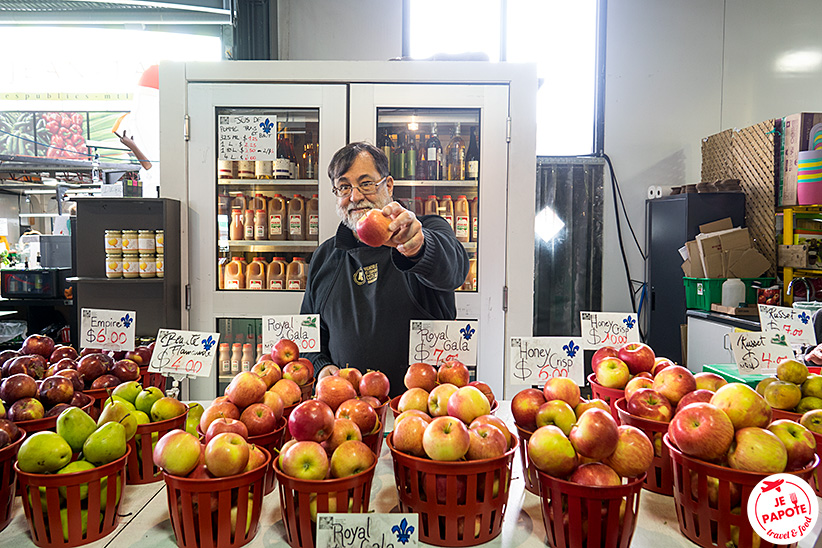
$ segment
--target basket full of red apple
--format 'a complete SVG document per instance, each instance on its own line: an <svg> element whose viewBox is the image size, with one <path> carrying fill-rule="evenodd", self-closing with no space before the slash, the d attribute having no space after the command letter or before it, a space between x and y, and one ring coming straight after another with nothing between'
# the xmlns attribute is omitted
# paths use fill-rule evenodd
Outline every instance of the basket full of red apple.
<svg viewBox="0 0 822 548"><path fill-rule="evenodd" d="M259 362L271 361L279 367L281 371L281 378L291 380L299 386L301 391L301 399L305 400L311 397L315 380L315 373L313 365L310 360L300 356L299 347L296 342L290 339L284 338L275 343L270 353L264 356Z"/></svg>
<svg viewBox="0 0 822 548"><path fill-rule="evenodd" d="M12 520L13 514L13 507L16 493L17 475L14 466L19 448L27 433L10 421L6 421L2 428L0 451L0 531L4 530Z"/></svg>

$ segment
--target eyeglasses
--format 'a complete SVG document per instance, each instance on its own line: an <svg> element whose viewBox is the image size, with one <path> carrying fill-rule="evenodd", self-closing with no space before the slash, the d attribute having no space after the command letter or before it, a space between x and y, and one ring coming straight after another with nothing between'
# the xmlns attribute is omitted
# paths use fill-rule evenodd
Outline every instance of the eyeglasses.
<svg viewBox="0 0 822 548"><path fill-rule="evenodd" d="M349 184L342 184L337 187L332 187L332 191L337 197L342 198L350 196L355 187L362 195L371 195L376 193L379 186L386 182L387 176L377 182L365 181L356 187Z"/></svg>

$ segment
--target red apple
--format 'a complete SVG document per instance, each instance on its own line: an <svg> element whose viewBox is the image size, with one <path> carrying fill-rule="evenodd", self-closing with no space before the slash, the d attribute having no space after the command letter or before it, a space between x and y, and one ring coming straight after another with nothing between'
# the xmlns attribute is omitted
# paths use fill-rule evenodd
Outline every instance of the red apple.
<svg viewBox="0 0 822 548"><path fill-rule="evenodd" d="M62 359L67 358L75 361L79 358L79 354L72 346L57 345L49 356L49 363L56 363Z"/></svg>
<svg viewBox="0 0 822 548"><path fill-rule="evenodd" d="M272 386L271 390L277 393L282 399L284 407L288 407L297 403L301 400L302 396L301 389L295 382L288 379L281 379Z"/></svg>
<svg viewBox="0 0 822 548"><path fill-rule="evenodd" d="M503 420L496 416L488 414L478 417L471 422L469 426L469 429L479 424L488 424L497 427L503 434L506 440L506 448L511 447L511 443L512 435L508 427ZM396 426L396 419L395 424Z"/></svg>
<svg viewBox="0 0 822 548"><path fill-rule="evenodd" d="M248 439L249 435L248 429L245 423L237 419L219 417L211 422L205 433L205 442L206 444L218 434L229 432L241 435L244 439Z"/></svg>
<svg viewBox="0 0 822 548"><path fill-rule="evenodd" d="M729 466L735 469L766 474L777 474L785 471L788 457L786 448L782 441L772 432L766 429L757 427L744 427L735 432L733 441L730 446L727 457Z"/></svg>
<svg viewBox="0 0 822 548"><path fill-rule="evenodd" d="M19 433L19 429L17 425L12 421L7 419L0 419L0 431L4 431L8 436L10 441L15 441L18 437Z"/></svg>
<svg viewBox="0 0 822 548"><path fill-rule="evenodd" d="M2 370L2 377L6 378L16 374L25 374L30 376L28 368L26 364L28 360L25 359L21 356L17 356L11 357L4 363Z"/></svg>
<svg viewBox="0 0 822 548"><path fill-rule="evenodd" d="M342 443L333 453L330 460L330 469L332 478L342 478L352 476L363 472L373 465L377 457L365 443L355 440L350 440Z"/></svg>
<svg viewBox="0 0 822 548"><path fill-rule="evenodd" d="M721 387L728 383L722 376L709 372L701 372L694 375L697 389L706 389L715 392Z"/></svg>
<svg viewBox="0 0 822 548"><path fill-rule="evenodd" d="M38 390L36 381L29 375L22 373L18 373L4 379L0 385L0 398L8 405L9 405L20 399L34 397Z"/></svg>
<svg viewBox="0 0 822 548"><path fill-rule="evenodd" d="M109 374L104 374L93 381L89 387L91 390L95 390L109 388L119 385L121 382L119 378L113 375Z"/></svg>
<svg viewBox="0 0 822 548"><path fill-rule="evenodd" d="M542 391L534 388L527 388L517 393L514 397L511 404L511 409L515 422L519 427L532 432L536 430L536 415L540 406L546 401Z"/></svg>
<svg viewBox="0 0 822 548"><path fill-rule="evenodd" d="M578 466L578 455L571 442L558 427L551 425L541 427L534 432L528 441L527 449L529 458L536 468L554 477L565 478Z"/></svg>
<svg viewBox="0 0 822 548"><path fill-rule="evenodd" d="M626 386L630 378L630 371L627 365L620 358L608 357L600 360L595 376L597 383L607 388L621 389Z"/></svg>
<svg viewBox="0 0 822 548"><path fill-rule="evenodd" d="M67 378L60 376L54 376L44 379L39 388L38 393L38 398L45 407L52 407L61 403L69 403L73 397L74 393L74 387L72 381Z"/></svg>
<svg viewBox="0 0 822 548"><path fill-rule="evenodd" d="M628 425L618 426L619 436L616 448L612 454L604 459L603 463L611 467L620 477L636 477L646 472L652 465L654 454L654 448L648 436L641 429Z"/></svg>
<svg viewBox="0 0 822 548"><path fill-rule="evenodd" d="M627 402L627 411L631 414L638 417L664 422L669 422L674 413L670 403L667 399L652 388L643 388L636 391Z"/></svg>
<svg viewBox="0 0 822 548"><path fill-rule="evenodd" d="M628 365L631 374L636 374L645 371L651 372L655 363L655 355L652 349L647 345L643 343L629 343L622 346L618 351L619 358Z"/></svg>
<svg viewBox="0 0 822 548"><path fill-rule="evenodd" d="M4 350L0 352L0 367L3 367L3 376L6 376L5 369L4 367L7 362L16 357L18 357L22 354L20 352L13 350Z"/></svg>
<svg viewBox="0 0 822 548"><path fill-rule="evenodd" d="M318 382L316 386L316 398L326 404L334 411L345 401L356 398L357 393L349 381L336 375L325 377Z"/></svg>
<svg viewBox="0 0 822 548"><path fill-rule="evenodd" d="M103 354L97 353L92 353L81 357L77 362L77 371L82 375L87 386L88 386L96 379L106 373L107 369L107 363L106 358Z"/></svg>
<svg viewBox="0 0 822 548"><path fill-rule="evenodd" d="M276 392L272 390L269 390L264 393L263 398L261 403L269 407L272 411L277 422L283 416L284 408L284 404L280 395Z"/></svg>
<svg viewBox="0 0 822 548"><path fill-rule="evenodd" d="M24 363L28 374L37 380L44 378L45 371L48 369L48 362L46 358L38 354L29 354L15 358L15 362L19 362Z"/></svg>
<svg viewBox="0 0 822 548"><path fill-rule="evenodd" d="M425 429L423 436L423 448L430 459L441 461L456 461L462 459L467 452L470 444L470 437L467 426L461 420L448 416L441 416L432 420Z"/></svg>
<svg viewBox="0 0 822 548"><path fill-rule="evenodd" d="M249 457L249 446L246 440L239 434L227 432L218 434L206 444L205 453L205 462L209 472L218 478L232 476L242 473L246 467Z"/></svg>
<svg viewBox="0 0 822 548"><path fill-rule="evenodd" d="M249 436L258 436L273 432L276 428L278 419L275 415L273 410L263 403L255 403L248 406L241 414L240 419L247 427Z"/></svg>
<svg viewBox="0 0 822 548"><path fill-rule="evenodd" d="M256 469L264 465L267 459L267 458L260 448L253 444L249 445L249 455L246 467L242 472L248 472ZM253 493L249 492L249 496L251 497ZM249 513L251 510L249 507Z"/></svg>
<svg viewBox="0 0 822 548"><path fill-rule="evenodd" d="M576 417L578 418L587 410L591 408L598 408L603 410L607 412L611 412L610 406L603 400L598 398L585 401L581 400L580 404L577 405L574 409Z"/></svg>
<svg viewBox="0 0 822 548"><path fill-rule="evenodd" d="M468 383L468 386L473 386L479 389L485 395L488 400L492 408L495 402L495 397L491 388L487 383L480 381L472 381Z"/></svg>
<svg viewBox="0 0 822 548"><path fill-rule="evenodd" d="M76 370L72 369L60 369L54 375L63 377L68 379L72 382L72 386L75 392L75 393L83 391L84 385L83 380L80 374Z"/></svg>
<svg viewBox="0 0 822 548"><path fill-rule="evenodd" d="M177 429L168 432L159 439L153 450L153 460L156 465L171 475L186 476L196 467L201 455L201 445L197 437L181 429Z"/></svg>
<svg viewBox="0 0 822 548"><path fill-rule="evenodd" d="M362 435L358 426L352 421L348 419L337 418L335 420L331 435L321 444L329 456L344 442L351 440L362 441Z"/></svg>
<svg viewBox="0 0 822 548"><path fill-rule="evenodd" d="M704 403L710 403L713 396L714 392L704 389L698 389L694 391L685 394L676 406L675 414L688 405L699 402Z"/></svg>
<svg viewBox="0 0 822 548"><path fill-rule="evenodd" d="M653 388L653 380L645 377L637 376L628 381L624 388L624 397L627 402L634 393L638 390L642 388Z"/></svg>
<svg viewBox="0 0 822 548"><path fill-rule="evenodd" d="M407 412L397 417L392 435L392 443L397 450L417 457L425 457L425 452L422 443L424 432L429 422L418 416L407 414L412 412ZM399 420L401 416L403 419Z"/></svg>
<svg viewBox="0 0 822 548"><path fill-rule="evenodd" d="M476 387L466 385L456 390L448 399L446 406L448 415L455 417L463 421L466 425L471 423L474 419L480 416L490 414L490 404L486 396Z"/></svg>
<svg viewBox="0 0 822 548"><path fill-rule="evenodd" d="M591 362L592 371L596 374L597 369L600 362L605 358L614 357L614 358L618 357L618 350L611 346L602 346L594 353L592 357Z"/></svg>
<svg viewBox="0 0 822 548"><path fill-rule="evenodd" d="M251 368L251 372L256 374L263 379L266 385L267 389L270 388L278 381L282 378L282 372L279 366L271 360L263 359L258 362Z"/></svg>
<svg viewBox="0 0 822 548"><path fill-rule="evenodd" d="M342 403L335 412L335 417L352 420L358 427L361 433L369 434L373 432L378 422L378 417L376 412L372 406L362 400L356 399L351 399Z"/></svg>
<svg viewBox="0 0 822 548"><path fill-rule="evenodd" d="M787 460L786 471L790 471L801 470L810 464L816 451L816 441L812 432L802 425L787 419L781 419L772 422L767 428L780 439L785 447L787 452Z"/></svg>
<svg viewBox="0 0 822 548"><path fill-rule="evenodd" d="M356 228L356 235L359 240L369 246L374 247L378 247L382 246L391 239L393 233L389 228L392 219L384 214L381 209L371 209L357 221Z"/></svg>
<svg viewBox="0 0 822 548"><path fill-rule="evenodd" d="M430 423L433 418L425 412L417 410L412 409L401 413L394 419L394 425L395 429L398 424L403 420L408 417L415 416L423 419L426 423L426 424Z"/></svg>
<svg viewBox="0 0 822 548"><path fill-rule="evenodd" d="M325 479L329 471L329 460L325 451L320 444L312 441L297 441L288 447L284 445L280 459L280 466L284 474L303 480L320 480Z"/></svg>
<svg viewBox="0 0 822 548"><path fill-rule="evenodd" d="M544 386L543 391L546 401L558 399L562 400L569 404L573 408L580 403L580 388L573 380L567 377L554 377L547 380Z"/></svg>
<svg viewBox="0 0 822 548"><path fill-rule="evenodd" d="M469 428L469 447L465 457L469 460L479 460L499 457L505 454L508 448L504 434L496 427L489 424L478 424Z"/></svg>
<svg viewBox="0 0 822 548"><path fill-rule="evenodd" d="M470 380L470 374L466 366L458 360L448 360L441 365L438 371L437 381L441 384L449 383L459 387L466 386Z"/></svg>
<svg viewBox="0 0 822 548"><path fill-rule="evenodd" d="M137 363L129 359L123 359L114 363L110 370L110 373L116 376L122 382L126 382L134 380L138 380L141 378L140 369Z"/></svg>
<svg viewBox="0 0 822 548"><path fill-rule="evenodd" d="M726 413L737 430L746 427L753 426L764 428L772 421L772 410L763 397L752 388L742 383L730 383L719 388L711 399L711 403Z"/></svg>
<svg viewBox="0 0 822 548"><path fill-rule="evenodd" d="M559 427L566 436L570 434L571 429L576 422L577 418L573 408L563 400L555 399L546 402L537 410L536 423L537 428L548 425L553 425Z"/></svg>
<svg viewBox="0 0 822 548"><path fill-rule="evenodd" d="M81 349L79 356L82 357L86 355L98 353L102 353L103 351L102 349L96 348L90 348L86 347Z"/></svg>
<svg viewBox="0 0 822 548"><path fill-rule="evenodd" d="M339 370L337 375L347 380L351 383L355 390L359 391L359 384L361 379L363 375L358 369L352 367L348 367Z"/></svg>
<svg viewBox="0 0 822 548"><path fill-rule="evenodd" d="M709 403L694 403L682 409L672 419L668 429L671 439L684 454L703 460L716 462L723 458L728 451L734 436L733 426L727 415L717 407Z"/></svg>
<svg viewBox="0 0 822 548"><path fill-rule="evenodd" d="M682 397L689 392L696 390L696 382L693 374L687 368L680 366L670 366L659 372L654 378L654 388L657 392L666 397L672 406L676 406Z"/></svg>
<svg viewBox="0 0 822 548"><path fill-rule="evenodd" d="M455 385L448 383L438 385L429 395L428 404L428 414L433 417L438 417L448 415L448 401L450 398L458 389Z"/></svg>
<svg viewBox="0 0 822 548"><path fill-rule="evenodd" d="M374 409L379 411L379 408L384 405L385 405L376 398L372 396L360 396L358 399L367 403L373 407Z"/></svg>
<svg viewBox="0 0 822 548"><path fill-rule="evenodd" d="M582 456L597 459L604 459L613 453L617 446L619 435L618 426L612 415L600 409L589 409L580 416L576 424L571 430L569 438L576 451Z"/></svg>
<svg viewBox="0 0 822 548"><path fill-rule="evenodd" d="M568 481L582 485L598 487L609 487L622 485L621 477L608 465L600 463L589 463L580 465L569 478Z"/></svg>
<svg viewBox="0 0 822 548"><path fill-rule="evenodd" d="M653 379L653 375L651 373L647 372L641 372L636 375L632 377L635 378L644 378L652 380Z"/></svg>
<svg viewBox="0 0 822 548"><path fill-rule="evenodd" d="M260 401L267 387L263 379L256 374L249 371L239 373L234 377L225 391L225 395L239 408L244 408L252 404Z"/></svg>
<svg viewBox="0 0 822 548"><path fill-rule="evenodd" d="M404 412L408 410L415 409L425 412L428 412L428 403L429 393L422 388L416 387L409 389L401 395L397 407L400 412Z"/></svg>
<svg viewBox="0 0 822 548"><path fill-rule="evenodd" d="M800 419L799 423L810 431L818 434L822 434L822 409L813 409L815 410L810 410L804 413Z"/></svg>
<svg viewBox="0 0 822 548"><path fill-rule="evenodd" d="M214 403L205 410L201 416L199 425L200 431L204 433L207 432L210 425L213 421L219 418L227 418L239 420L240 416L239 409L233 404L227 401L218 403Z"/></svg>
<svg viewBox="0 0 822 548"><path fill-rule="evenodd" d="M51 364L45 373L45 377L52 376L59 371L68 369L71 370L76 370L77 362L68 358L64 358L60 360Z"/></svg>
<svg viewBox="0 0 822 548"><path fill-rule="evenodd" d="M308 400L298 405L290 414L288 420L288 428L291 436L299 441L313 441L319 443L327 439L333 430L335 417L333 412L329 406L320 400Z"/></svg>
<svg viewBox="0 0 822 548"><path fill-rule="evenodd" d="M150 363L152 355L152 351L146 346L138 346L132 351L128 351L123 358L132 360L140 366L146 366Z"/></svg>
<svg viewBox="0 0 822 548"><path fill-rule="evenodd" d="M673 366L678 364L667 358L659 357L655 359L654 367L651 372L652 376L656 376L659 372L668 367Z"/></svg>
<svg viewBox="0 0 822 548"><path fill-rule="evenodd" d="M390 391L390 382L387 376L383 373L379 371L369 371L363 375L359 385L359 396L369 396L376 397L382 404L388 400Z"/></svg>
<svg viewBox="0 0 822 548"><path fill-rule="evenodd" d="M291 362L299 358L299 348L294 341L287 339L280 339L274 346L271 352L271 358L278 366L282 367Z"/></svg>
<svg viewBox="0 0 822 548"><path fill-rule="evenodd" d="M19 422L42 419L45 415L45 409L40 401L32 397L16 400L7 411L7 418L15 422Z"/></svg>
<svg viewBox="0 0 822 548"><path fill-rule="evenodd" d="M313 366L309 367L305 364L308 360L301 358L285 365L282 370L282 378L292 380L301 386L303 386L309 383L313 377Z"/></svg>
<svg viewBox="0 0 822 548"><path fill-rule="evenodd" d="M421 388L429 393L437 384L437 371L434 366L424 363L419 362L410 365L408 368L404 378L404 383L407 389L417 388Z"/></svg>
<svg viewBox="0 0 822 548"><path fill-rule="evenodd" d="M44 417L58 416L66 409L70 408L72 406L67 403L58 403L52 407L45 413Z"/></svg>
<svg viewBox="0 0 822 548"><path fill-rule="evenodd" d="M50 337L44 335L34 334L29 336L25 339L21 348L21 352L24 354L35 354L40 355L46 358L49 358L55 347L54 340Z"/></svg>

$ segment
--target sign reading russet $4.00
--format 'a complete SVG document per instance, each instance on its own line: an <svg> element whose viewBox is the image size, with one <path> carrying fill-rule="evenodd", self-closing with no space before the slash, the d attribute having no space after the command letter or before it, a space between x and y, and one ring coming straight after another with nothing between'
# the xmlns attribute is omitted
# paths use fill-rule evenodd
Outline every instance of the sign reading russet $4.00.
<svg viewBox="0 0 822 548"><path fill-rule="evenodd" d="M580 311L581 323L581 345L584 350L595 350L605 346L619 347L625 344L633 342L640 342L640 337L636 313L592 312Z"/></svg>
<svg viewBox="0 0 822 548"><path fill-rule="evenodd" d="M729 334L733 354L740 374L744 375L753 374L771 374L776 372L777 364L783 360L795 357L793 351L786 341L786 337L783 333L776 331L766 331L764 332L742 332Z"/></svg>

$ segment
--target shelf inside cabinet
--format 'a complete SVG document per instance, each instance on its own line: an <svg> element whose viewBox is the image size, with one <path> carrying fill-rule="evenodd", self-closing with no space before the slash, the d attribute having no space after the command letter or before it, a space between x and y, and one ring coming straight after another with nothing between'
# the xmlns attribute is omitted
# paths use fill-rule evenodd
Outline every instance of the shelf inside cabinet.
<svg viewBox="0 0 822 548"><path fill-rule="evenodd" d="M222 248L229 248L241 251L260 251L264 252L271 251L282 250L290 252L310 252L315 250L320 243L316 241L262 241L240 240L219 240L218 245Z"/></svg>
<svg viewBox="0 0 822 548"><path fill-rule="evenodd" d="M218 179L218 186L222 188L231 190L232 188L245 189L252 187L275 188L300 186L305 187L314 187L318 186L318 179Z"/></svg>
<svg viewBox="0 0 822 548"><path fill-rule="evenodd" d="M436 187L459 187L476 189L480 181L476 180L400 180L394 180L394 186L407 187L421 186Z"/></svg>
<svg viewBox="0 0 822 548"><path fill-rule="evenodd" d="M476 251L478 246L477 242L461 242L466 251L472 252Z"/></svg>
<svg viewBox="0 0 822 548"><path fill-rule="evenodd" d="M163 277L155 277L147 278L138 277L134 278L111 278L103 277L105 278L93 277L73 277L67 278L67 282L94 283L134 283L135 281L151 283L162 283L166 279Z"/></svg>

